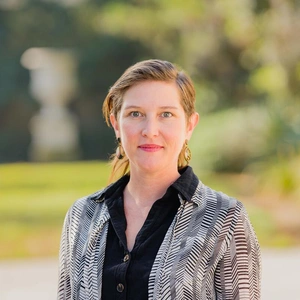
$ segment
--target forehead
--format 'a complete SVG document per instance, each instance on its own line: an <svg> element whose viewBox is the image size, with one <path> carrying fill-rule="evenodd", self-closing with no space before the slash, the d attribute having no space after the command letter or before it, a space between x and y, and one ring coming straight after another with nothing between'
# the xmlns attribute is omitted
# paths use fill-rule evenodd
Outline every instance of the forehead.
<svg viewBox="0 0 300 300"><path fill-rule="evenodd" d="M156 104L158 102L165 105L180 105L180 94L177 86L175 82L155 81L144 81L134 85L127 90L124 94L123 99L123 104L131 105L135 105L139 104L148 103Z"/></svg>

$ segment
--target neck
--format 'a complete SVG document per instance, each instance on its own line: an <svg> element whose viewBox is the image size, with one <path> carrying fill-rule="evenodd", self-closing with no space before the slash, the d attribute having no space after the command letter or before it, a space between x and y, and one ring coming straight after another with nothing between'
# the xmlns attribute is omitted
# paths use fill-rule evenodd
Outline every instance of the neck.
<svg viewBox="0 0 300 300"><path fill-rule="evenodd" d="M124 197L133 201L140 206L151 206L155 201L163 196L170 185L179 178L180 175L177 170L174 172L162 172L159 174L152 174L138 173L131 170L130 175L130 180L127 185L124 191Z"/></svg>

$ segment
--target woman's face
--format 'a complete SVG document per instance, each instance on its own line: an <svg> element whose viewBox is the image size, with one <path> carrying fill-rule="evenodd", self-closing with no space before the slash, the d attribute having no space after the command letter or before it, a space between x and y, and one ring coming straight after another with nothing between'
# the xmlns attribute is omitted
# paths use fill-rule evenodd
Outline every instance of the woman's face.
<svg viewBox="0 0 300 300"><path fill-rule="evenodd" d="M194 113L188 121L186 118L185 113L180 101L180 96L176 84L172 82L150 81L144 81L133 86L126 91L123 98L123 102L117 121L112 114L110 119L115 131L117 137L121 138L122 145L130 163L131 173L135 170L140 171L153 173L162 172L177 172L178 157L186 140L190 138L192 132L198 121L198 114Z"/></svg>

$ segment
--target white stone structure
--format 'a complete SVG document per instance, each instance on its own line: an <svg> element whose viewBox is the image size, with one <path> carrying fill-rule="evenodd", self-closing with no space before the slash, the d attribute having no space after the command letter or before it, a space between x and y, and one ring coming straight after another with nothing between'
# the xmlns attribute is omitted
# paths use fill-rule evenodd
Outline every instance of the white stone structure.
<svg viewBox="0 0 300 300"><path fill-rule="evenodd" d="M29 124L32 140L29 151L29 156L32 161L72 160L79 157L78 124L75 116L68 110L67 105L76 91L76 62L75 58L70 51L47 48L30 48L24 52L21 58L22 65L30 70L31 81L30 82L30 90L35 99L41 104L40 112L32 118Z"/></svg>

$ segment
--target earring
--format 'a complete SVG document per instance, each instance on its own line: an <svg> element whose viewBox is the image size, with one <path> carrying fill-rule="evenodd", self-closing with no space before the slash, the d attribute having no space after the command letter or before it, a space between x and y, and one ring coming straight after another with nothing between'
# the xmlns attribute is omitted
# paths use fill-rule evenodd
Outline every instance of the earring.
<svg viewBox="0 0 300 300"><path fill-rule="evenodd" d="M117 140L118 146L116 150L116 157L120 160L124 158L125 153L121 143L121 140L118 136Z"/></svg>
<svg viewBox="0 0 300 300"><path fill-rule="evenodd" d="M188 142L186 139L184 146L184 157L188 165L189 163L190 159L191 161L192 154L190 148L188 146Z"/></svg>

